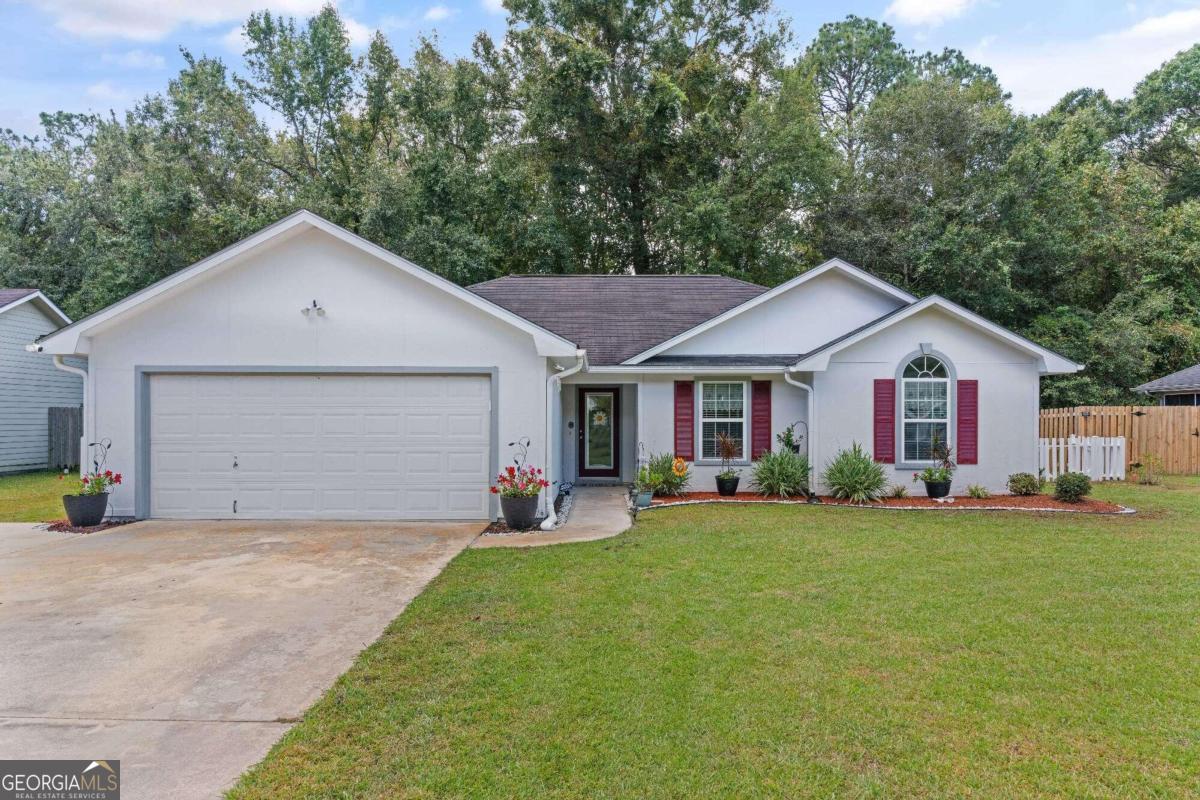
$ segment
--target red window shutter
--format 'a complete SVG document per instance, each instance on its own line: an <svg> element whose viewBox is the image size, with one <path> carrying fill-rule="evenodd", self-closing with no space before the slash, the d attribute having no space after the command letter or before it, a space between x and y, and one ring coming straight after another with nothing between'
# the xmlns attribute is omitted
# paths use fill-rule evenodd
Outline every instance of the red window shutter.
<svg viewBox="0 0 1200 800"><path fill-rule="evenodd" d="M751 458L756 461L763 453L771 451L771 381L753 381L751 385L752 404L751 417Z"/></svg>
<svg viewBox="0 0 1200 800"><path fill-rule="evenodd" d="M978 464L978 380L958 380L957 385L957 428L956 445L958 464Z"/></svg>
<svg viewBox="0 0 1200 800"><path fill-rule="evenodd" d="M695 402L694 383L690 381L675 381L674 386L675 421L675 455L689 461L694 461L695 455L694 451L695 431L694 417L695 413Z"/></svg>
<svg viewBox="0 0 1200 800"><path fill-rule="evenodd" d="M896 381L892 379L875 379L874 384L874 440L873 449L875 461L881 463L895 463L895 437Z"/></svg>

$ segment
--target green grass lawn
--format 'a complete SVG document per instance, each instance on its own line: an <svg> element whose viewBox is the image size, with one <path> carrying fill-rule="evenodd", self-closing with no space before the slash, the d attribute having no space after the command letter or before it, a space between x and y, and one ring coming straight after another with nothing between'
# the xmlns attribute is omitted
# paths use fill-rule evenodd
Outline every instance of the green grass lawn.
<svg viewBox="0 0 1200 800"><path fill-rule="evenodd" d="M1097 494L1142 510L1134 518L968 512L946 514L795 507L690 507L645 513L632 531L613 540L528 550L470 550L460 555L232 792L233 798L352 797L434 798L997 797L1171 797L1200 794L1200 480L1171 478L1165 487L1105 486Z"/></svg>
<svg viewBox="0 0 1200 800"><path fill-rule="evenodd" d="M59 472L46 471L4 476L0 476L0 522L42 522L66 518L61 499L64 492L63 482L59 480Z"/></svg>

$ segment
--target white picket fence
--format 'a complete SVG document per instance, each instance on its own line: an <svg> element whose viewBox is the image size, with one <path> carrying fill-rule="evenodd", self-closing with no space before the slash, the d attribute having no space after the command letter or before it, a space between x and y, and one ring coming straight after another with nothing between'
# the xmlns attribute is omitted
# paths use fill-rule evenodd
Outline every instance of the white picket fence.
<svg viewBox="0 0 1200 800"><path fill-rule="evenodd" d="M1125 480L1126 437L1078 437L1072 436L1067 438L1040 438L1038 447L1039 453L1039 463L1045 477L1052 479L1065 472L1083 472L1094 480Z"/></svg>

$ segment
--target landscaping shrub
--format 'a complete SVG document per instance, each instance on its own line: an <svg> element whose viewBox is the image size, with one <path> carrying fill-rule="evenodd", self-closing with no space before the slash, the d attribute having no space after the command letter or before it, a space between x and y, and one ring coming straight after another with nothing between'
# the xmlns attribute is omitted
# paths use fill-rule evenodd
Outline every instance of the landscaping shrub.
<svg viewBox="0 0 1200 800"><path fill-rule="evenodd" d="M1055 480L1054 495L1057 500L1073 503L1080 501L1091 492L1091 480L1086 474L1075 472L1068 472L1061 475Z"/></svg>
<svg viewBox="0 0 1200 800"><path fill-rule="evenodd" d="M1042 482L1039 477L1027 472L1020 472L1008 476L1007 487L1010 493L1014 495L1025 496L1041 494L1042 488Z"/></svg>
<svg viewBox="0 0 1200 800"><path fill-rule="evenodd" d="M684 462L682 475L676 469L676 458L669 452L650 456L647 465L649 472L658 475L660 479L660 484L654 491L655 496L678 496L686 492L692 475L690 468Z"/></svg>
<svg viewBox="0 0 1200 800"><path fill-rule="evenodd" d="M754 464L751 486L763 495L777 495L783 497L789 497L806 493L811 472L809 462L806 456L792 452L789 448L783 448L778 451L765 451Z"/></svg>
<svg viewBox="0 0 1200 800"><path fill-rule="evenodd" d="M887 493L887 496L894 499L901 499L909 497L909 491L907 487L901 484L896 484L891 486Z"/></svg>
<svg viewBox="0 0 1200 800"><path fill-rule="evenodd" d="M979 484L972 484L967 487L967 494L970 498L977 499L985 499L990 497L990 492L983 486Z"/></svg>
<svg viewBox="0 0 1200 800"><path fill-rule="evenodd" d="M877 500L882 496L887 483L883 466L872 459L856 441L850 449L840 451L826 468L824 479L834 497L860 503Z"/></svg>

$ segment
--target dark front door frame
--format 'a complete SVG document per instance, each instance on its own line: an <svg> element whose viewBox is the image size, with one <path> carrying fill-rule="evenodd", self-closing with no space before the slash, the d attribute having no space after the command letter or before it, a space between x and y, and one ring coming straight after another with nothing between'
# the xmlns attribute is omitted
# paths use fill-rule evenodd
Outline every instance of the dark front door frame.
<svg viewBox="0 0 1200 800"><path fill-rule="evenodd" d="M621 440L620 432L621 390L619 386L586 386L578 386L576 410L577 444L577 464L578 474L580 478L603 477L619 477L621 466L620 460ZM587 393L611 393L613 398L612 425L613 446L612 451L612 467L605 469L587 468L585 461L586 438L586 397Z"/></svg>

